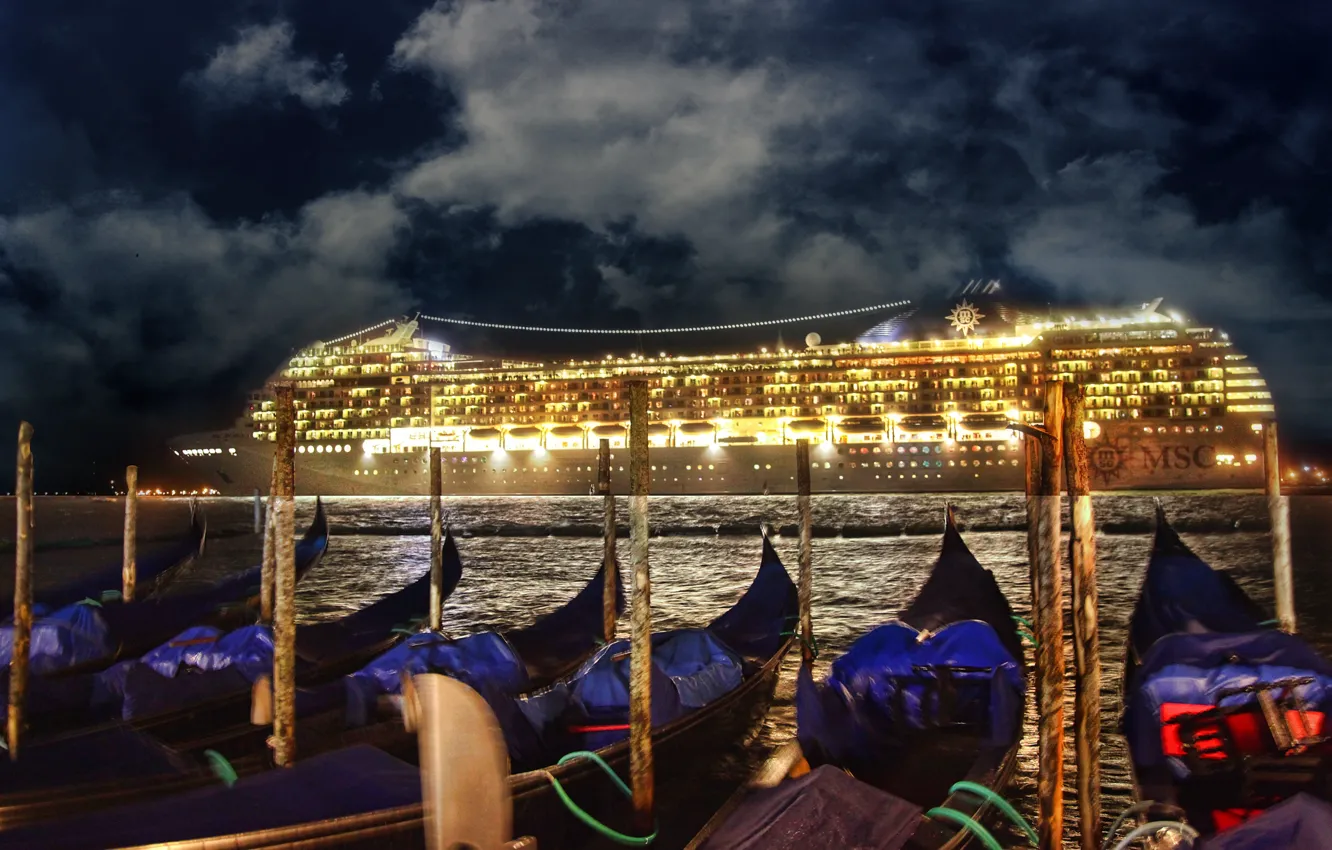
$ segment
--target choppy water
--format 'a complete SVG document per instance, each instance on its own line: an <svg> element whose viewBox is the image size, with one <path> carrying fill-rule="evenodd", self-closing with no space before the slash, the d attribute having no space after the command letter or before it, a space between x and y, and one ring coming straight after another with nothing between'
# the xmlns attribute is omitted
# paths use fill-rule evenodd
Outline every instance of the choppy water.
<svg viewBox="0 0 1332 850"><path fill-rule="evenodd" d="M453 632L524 625L572 596L594 572L600 557L601 502L593 497L446 499L446 508L466 566L465 577L446 607L446 628ZM938 552L943 496L814 496L814 621L825 665L860 634L894 615L922 584ZM758 563L760 522L784 531L773 542L794 573L796 551L794 499L786 497L655 497L650 506L654 622L663 627L704 624L729 606L747 585ZM297 610L303 622L337 617L396 589L428 570L428 505L423 498L331 498L326 505L335 536L323 564L298 587ZM1103 676L1105 809L1112 817L1128 803L1128 777L1123 740L1116 732L1123 639L1148 552L1153 504L1149 496L1117 495L1096 498ZM1270 608L1272 593L1265 501L1259 496L1231 494L1164 494L1168 514L1191 547L1217 567L1229 569L1249 593ZM116 548L96 544L119 535L122 507L111 500L48 498L37 500L37 582L57 582L71 571L119 557ZM1024 507L1020 494L953 497L969 547L993 571L1017 614L1029 614ZM1300 630L1322 651L1332 653L1332 624L1324 566L1332 549L1332 497L1294 497L1291 511ZM733 786L794 731L794 662L789 662L759 740L724 759L708 802L688 811L660 813L676 825L700 824ZM199 581L256 562L259 547L248 499L204 500L211 536L205 556L186 578ZM146 500L141 503L141 537L162 539L184 526L188 512L182 500ZM1035 817L1035 713L1030 709L1019 780L1009 793L1028 817ZM1076 826L1071 745L1068 764L1070 846ZM298 502L297 523L302 528L313 512L313 499ZM4 501L0 528L13 528L12 499Z"/></svg>

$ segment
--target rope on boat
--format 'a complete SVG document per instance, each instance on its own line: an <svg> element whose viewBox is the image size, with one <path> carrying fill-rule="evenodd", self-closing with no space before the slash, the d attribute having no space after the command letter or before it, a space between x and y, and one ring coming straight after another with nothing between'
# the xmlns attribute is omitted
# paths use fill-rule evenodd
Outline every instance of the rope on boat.
<svg viewBox="0 0 1332 850"><path fill-rule="evenodd" d="M211 771L229 788L232 787L239 777L234 768L226 758L214 749L208 749L203 752L208 759Z"/></svg>
<svg viewBox="0 0 1332 850"><path fill-rule="evenodd" d="M99 598L95 599L90 597L86 597L75 604L88 605L94 607L102 607L103 603L111 601L120 601L122 598L121 591L112 589L103 591L99 594Z"/></svg>
<svg viewBox="0 0 1332 850"><path fill-rule="evenodd" d="M810 651L812 659L817 660L819 656L818 642L816 635L811 635L808 647ZM779 636L793 636L797 638L802 646L807 646L803 637L798 631L782 631Z"/></svg>
<svg viewBox="0 0 1332 850"><path fill-rule="evenodd" d="M971 781L959 781L952 785L949 790L950 795L957 792L968 792L993 805L1027 836L1032 846L1038 846L1039 838L1036 831L1016 810L1008 801L988 787Z"/></svg>
<svg viewBox="0 0 1332 850"><path fill-rule="evenodd" d="M426 617L417 617L409 620L404 624L396 624L390 631L391 634L402 634L407 636L411 636L415 634L420 630L420 626L425 622Z"/></svg>
<svg viewBox="0 0 1332 850"><path fill-rule="evenodd" d="M1114 820L1106 834L1105 840L1102 844L1102 850L1111 850L1114 838L1123 824L1133 815L1144 813L1155 809L1179 814L1181 821L1184 816L1184 810L1177 805L1160 803L1152 800L1143 800L1129 806Z"/></svg>
<svg viewBox="0 0 1332 850"><path fill-rule="evenodd" d="M1034 648L1038 648L1039 644L1034 634L1034 627L1030 620L1018 615L1011 615L1012 619L1018 627L1017 630L1020 636L1027 639L1029 645Z"/></svg>
<svg viewBox="0 0 1332 850"><path fill-rule="evenodd" d="M568 795L557 778L548 769L542 772L551 783L560 799L574 816L584 824L609 840L627 846L649 846L659 834L657 828L648 836L632 836L621 833L601 823L575 803ZM619 790L627 797L632 797L632 790L599 755L590 751L574 751L559 759L556 766L561 766L570 761L581 758L587 759L598 766L608 775Z"/></svg>
<svg viewBox="0 0 1332 850"><path fill-rule="evenodd" d="M1169 828L1177 830L1188 839L1190 848L1199 835L1198 831L1188 824L1181 821L1153 821L1139 826L1127 834L1124 839L1114 846L1114 850L1126 850L1136 841L1160 830Z"/></svg>
<svg viewBox="0 0 1332 850"><path fill-rule="evenodd" d="M970 816L947 807L935 807L926 812L926 817L951 821L974 835L990 850L1003 850L1002 846L986 828Z"/></svg>

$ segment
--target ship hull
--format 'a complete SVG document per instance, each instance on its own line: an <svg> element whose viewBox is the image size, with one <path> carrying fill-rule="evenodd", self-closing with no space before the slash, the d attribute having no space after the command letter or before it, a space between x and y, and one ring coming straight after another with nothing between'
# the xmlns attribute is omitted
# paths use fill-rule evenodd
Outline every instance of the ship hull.
<svg viewBox="0 0 1332 850"><path fill-rule="evenodd" d="M1022 490L1024 482L1020 441L959 441L947 443L819 443L811 447L811 484L815 493L942 492L996 492ZM1260 489L1262 485L1261 435L1242 423L1221 433L1189 433L1191 426L1143 425L1141 421L1108 428L1090 443L1094 490ZM794 445L652 447L651 493L666 495L744 495L794 493L796 484ZM443 451L444 493L456 495L582 495L594 491L598 451L592 449ZM354 450L301 453L296 456L296 487L299 495L422 496L429 493L429 453L424 450L370 453ZM247 495L270 488L273 443L252 440L247 433L236 431L186 436L174 442L178 458L199 481L227 495ZM617 493L628 491L628 450L612 448L612 487ZM184 448L210 450L207 455L185 456Z"/></svg>

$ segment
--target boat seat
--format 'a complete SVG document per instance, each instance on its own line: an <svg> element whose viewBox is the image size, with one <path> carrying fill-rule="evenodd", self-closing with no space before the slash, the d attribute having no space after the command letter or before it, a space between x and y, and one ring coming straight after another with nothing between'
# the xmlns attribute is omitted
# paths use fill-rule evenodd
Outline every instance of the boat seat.
<svg viewBox="0 0 1332 850"><path fill-rule="evenodd" d="M1289 682L1269 686L1261 683L1242 690L1260 695L1257 702L1225 707L1180 703L1164 703L1161 707L1161 733L1163 754L1181 760L1189 772L1179 794L1188 809L1197 810L1188 803L1195 799L1217 832L1244 823L1272 805L1301 791L1325 791L1329 786L1327 761L1311 751L1328 739L1321 735L1326 721L1323 712L1306 710L1289 696ZM1271 691L1280 690L1282 699L1272 698Z"/></svg>

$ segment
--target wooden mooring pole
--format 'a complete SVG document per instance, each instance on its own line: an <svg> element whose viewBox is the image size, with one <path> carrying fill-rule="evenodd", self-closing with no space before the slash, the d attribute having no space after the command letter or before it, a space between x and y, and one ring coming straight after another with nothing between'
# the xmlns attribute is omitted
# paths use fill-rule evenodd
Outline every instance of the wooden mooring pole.
<svg viewBox="0 0 1332 850"><path fill-rule="evenodd" d="M1101 844L1100 715L1101 672L1100 668L1095 550L1095 529L1091 496L1089 456L1083 430L1085 415L1084 389L1079 385L1071 384L1065 388L1065 413L1063 427L1066 485L1071 505L1070 565L1071 577L1075 678L1074 740L1076 752L1080 845L1084 850L1098 850Z"/></svg>
<svg viewBox="0 0 1332 850"><path fill-rule="evenodd" d="M611 486L611 465L610 442L609 438L601 438L599 444L597 491L603 498L604 514L603 537L603 638L608 643L614 640L618 615L616 602L617 574L618 568L616 560L616 505Z"/></svg>
<svg viewBox="0 0 1332 850"><path fill-rule="evenodd" d="M1033 606L1035 628L1039 726L1038 733L1038 791L1040 822L1038 831L1040 850L1055 850L1062 847L1063 819L1064 678L1063 593L1060 565L1061 520L1060 513L1060 479L1063 468L1063 382L1045 382L1044 436L1040 438L1041 463L1036 500L1036 524L1029 529L1029 546L1036 552L1036 594Z"/></svg>
<svg viewBox="0 0 1332 850"><path fill-rule="evenodd" d="M652 832L654 819L654 776L651 734L651 598L650 594L648 500L650 479L648 418L647 409L648 387L644 380L627 381L630 394L630 427L629 442L630 464L630 537L632 580L631 619L630 731L630 767L635 827L643 836Z"/></svg>
<svg viewBox="0 0 1332 850"><path fill-rule="evenodd" d="M1028 434L1023 439L1023 446L1025 462L1025 484L1028 539L1029 573L1031 608L1034 629L1035 601L1037 597L1038 551L1037 542L1040 538L1036 533L1039 517L1039 497L1042 472L1042 455L1041 442L1038 437Z"/></svg>
<svg viewBox="0 0 1332 850"><path fill-rule="evenodd" d="M798 606L802 664L808 665L814 662L811 604L812 590L812 519L809 439L803 438L796 441L797 489L797 501L799 528Z"/></svg>
<svg viewBox="0 0 1332 850"><path fill-rule="evenodd" d="M294 465L295 421L293 385L286 383L276 386L276 468L272 515L275 559L274 582L274 714L272 744L275 762L280 768L292 765L295 759L295 598Z"/></svg>
<svg viewBox="0 0 1332 850"><path fill-rule="evenodd" d="M126 488L122 573L122 600L131 603L135 597L137 577L137 493L138 470L136 465L131 465L126 467Z"/></svg>
<svg viewBox="0 0 1332 850"><path fill-rule="evenodd" d="M33 542L33 459L31 445L33 427L25 421L20 423L18 436L16 496L16 548L13 627L13 646L11 654L7 724L7 744L10 761L18 760L21 733L24 723L24 711L30 659L29 659L32 624L32 594L31 581Z"/></svg>
<svg viewBox="0 0 1332 850"><path fill-rule="evenodd" d="M430 527L431 531L429 629L437 632L442 629L443 589L443 532L442 509L442 453L440 447L431 447L430 452Z"/></svg>
<svg viewBox="0 0 1332 850"><path fill-rule="evenodd" d="M1270 519L1274 577L1274 591L1277 617L1281 630L1294 634L1297 629L1295 610L1291 552L1289 507L1289 499L1281 494L1277 421L1272 418L1263 424L1265 488Z"/></svg>
<svg viewBox="0 0 1332 850"><path fill-rule="evenodd" d="M276 539L274 533L274 505L277 488L279 460L276 449L270 476L270 487L264 524L264 534L261 567L260 602L260 622L271 626L273 622L276 573Z"/></svg>

